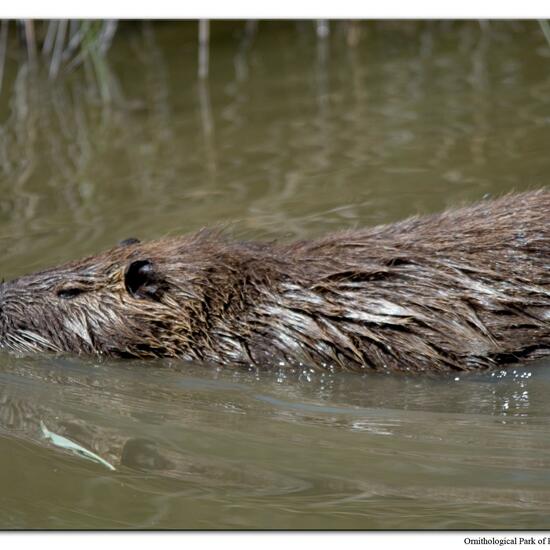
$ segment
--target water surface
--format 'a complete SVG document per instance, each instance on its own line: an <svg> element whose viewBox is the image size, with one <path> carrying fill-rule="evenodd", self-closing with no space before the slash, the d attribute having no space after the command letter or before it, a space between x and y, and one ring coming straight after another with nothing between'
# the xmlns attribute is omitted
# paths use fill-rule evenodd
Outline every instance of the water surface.
<svg viewBox="0 0 550 550"><path fill-rule="evenodd" d="M196 26L188 23L129 24L121 28L109 57L113 103L102 104L94 80L76 72L53 84L12 55L8 61L0 105L0 238L3 277L8 278L106 248L127 237L147 239L220 224L240 238L285 239L314 237L330 230L388 222L511 191L546 186L550 163L550 50L536 23L368 23L360 25L359 42L344 23L332 26L328 41L317 41L311 23L260 23L255 35L246 35L244 23L213 24L210 75L205 83L196 82ZM547 528L550 509L550 362L520 368L461 376L333 375L310 372L246 372L173 362L114 362L48 357L21 358L1 355L0 366L0 528L485 528ZM88 451L77 454L59 443L68 440Z"/></svg>

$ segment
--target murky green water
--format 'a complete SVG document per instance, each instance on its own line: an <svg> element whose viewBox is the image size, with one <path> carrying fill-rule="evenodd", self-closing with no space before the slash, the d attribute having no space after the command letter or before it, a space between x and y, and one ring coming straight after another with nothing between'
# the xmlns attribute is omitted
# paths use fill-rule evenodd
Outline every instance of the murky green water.
<svg viewBox="0 0 550 550"><path fill-rule="evenodd" d="M151 238L220 223L246 238L304 238L339 228L387 222L418 212L430 212L492 194L547 185L550 168L550 51L536 23L391 23L362 25L358 45L349 47L346 25L333 26L328 42L317 42L312 24L261 23L255 36L245 37L239 24L214 24L209 81L197 84L195 24L128 25L120 30L110 55L112 107L101 106L93 78L73 74L55 85L9 58L0 103L0 241L5 279L101 249L127 237ZM0 367L0 528L547 528L550 511L550 362L496 373L453 377L252 374L170 362L111 362L41 357L26 359L1 356ZM53 444L44 434L50 432L69 439L114 466L115 470Z"/></svg>

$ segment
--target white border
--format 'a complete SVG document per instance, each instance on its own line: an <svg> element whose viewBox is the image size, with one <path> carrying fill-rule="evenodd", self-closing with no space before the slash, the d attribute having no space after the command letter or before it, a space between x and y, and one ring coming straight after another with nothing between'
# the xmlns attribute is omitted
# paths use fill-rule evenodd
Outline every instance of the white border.
<svg viewBox="0 0 550 550"><path fill-rule="evenodd" d="M303 550L304 545L320 550L331 550L345 546L346 550L372 550L392 548L401 548L405 550L436 550L473 549L478 550L492 548L501 550L505 549L548 546L549 537L547 532L536 531L504 532L465 532L448 533L436 532L360 532L273 532L253 533L232 532L188 533L183 532L99 533L0 533L0 541L4 548L35 547L37 543L47 550L74 550L76 545L81 550L97 550L99 544L105 550L113 548L129 548L133 550L149 550L153 544L162 546L162 550L192 550L196 549L217 550L265 550ZM520 541L532 539L535 544L527 545ZM483 539L493 541L490 543L482 543Z"/></svg>
<svg viewBox="0 0 550 550"><path fill-rule="evenodd" d="M430 0L334 0L330 2L320 2L316 0L283 0L271 1L247 0L202 0L198 1L158 0L147 2L137 2L133 0L96 0L92 2L80 2L72 0L20 0L16 2L5 1L0 3L0 19L13 18L120 18L124 19L161 18L192 19L205 18L226 19L230 18L245 19L291 19L302 18L379 19L383 18L444 19L478 18L483 19L508 18L550 18L550 2L546 0L523 0L515 2L508 2L493 0L462 0L458 2L450 2Z"/></svg>

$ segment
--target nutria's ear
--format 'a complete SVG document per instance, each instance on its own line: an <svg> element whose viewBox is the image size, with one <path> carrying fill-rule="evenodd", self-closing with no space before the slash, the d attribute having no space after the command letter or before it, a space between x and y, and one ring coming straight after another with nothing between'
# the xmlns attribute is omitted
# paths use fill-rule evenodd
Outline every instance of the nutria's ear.
<svg viewBox="0 0 550 550"><path fill-rule="evenodd" d="M137 298L159 300L162 294L163 286L162 281L159 275L156 271L153 264L150 260L138 260L130 263L126 269L124 276L125 286L128 292L133 296Z"/></svg>
<svg viewBox="0 0 550 550"><path fill-rule="evenodd" d="M123 240L118 243L118 246L124 247L135 244L139 244L140 242L140 240L136 238L128 238Z"/></svg>

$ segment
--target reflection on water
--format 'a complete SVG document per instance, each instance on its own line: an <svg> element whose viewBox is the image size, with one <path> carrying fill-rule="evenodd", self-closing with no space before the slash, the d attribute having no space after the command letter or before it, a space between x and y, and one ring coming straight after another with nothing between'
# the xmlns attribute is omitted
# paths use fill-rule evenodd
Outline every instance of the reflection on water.
<svg viewBox="0 0 550 550"><path fill-rule="evenodd" d="M550 365L455 378L451 377L324 375L237 372L163 362L153 365L140 362L94 364L87 361L52 359L21 359L4 357L0 380L0 440L3 482L2 507L16 514L2 526L80 527L303 527L316 528L515 527L543 526L550 506L550 442L546 398L550 385ZM114 465L117 471L55 447L40 429L40 423Z"/></svg>
<svg viewBox="0 0 550 550"><path fill-rule="evenodd" d="M220 223L238 235L253 238L306 238L333 229L391 221L407 215L436 210L483 196L545 185L550 162L546 145L550 137L550 51L535 22L331 24L329 36L317 40L312 24L251 23L235 31L235 25L213 24L208 81L196 82L196 27L181 23L135 24L119 31L109 58L113 103L104 106L86 77L75 74L55 83L8 58L0 106L0 240L4 278L99 250L127 237L150 238ZM363 376L310 373L253 373L170 362L120 362L0 356L0 527L359 528L545 528L550 507L549 362L506 371L454 377ZM45 436L45 429L114 465L115 471Z"/></svg>

